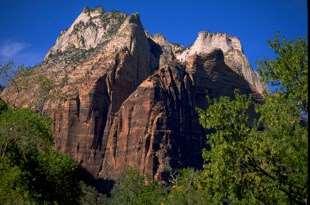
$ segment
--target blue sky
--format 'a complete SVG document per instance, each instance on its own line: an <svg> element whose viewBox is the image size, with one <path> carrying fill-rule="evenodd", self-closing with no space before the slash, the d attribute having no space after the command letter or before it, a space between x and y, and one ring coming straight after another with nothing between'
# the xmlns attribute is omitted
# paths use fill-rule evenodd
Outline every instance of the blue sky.
<svg viewBox="0 0 310 205"><path fill-rule="evenodd" d="M129 13L138 12L146 30L152 33L161 33L167 37L170 41L179 43L186 46L191 45L195 39L198 32L206 30L212 32L225 32L240 38L244 50L251 64L255 67L257 61L266 58L273 58L273 51L268 47L267 42L270 39L278 32L288 39L307 36L307 9L306 0L219 0L215 1L203 0L158 0L154 1L138 0L58 0L0 0L0 64L12 59L17 64L21 64L32 65L40 62L43 58L47 51L54 43L61 30L67 29L84 7L103 6L105 10L119 10Z"/></svg>

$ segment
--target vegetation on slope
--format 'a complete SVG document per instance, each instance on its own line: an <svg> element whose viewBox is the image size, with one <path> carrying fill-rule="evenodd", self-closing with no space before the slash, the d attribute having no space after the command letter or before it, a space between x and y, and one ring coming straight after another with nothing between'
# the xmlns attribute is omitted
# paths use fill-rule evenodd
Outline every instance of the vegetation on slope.
<svg viewBox="0 0 310 205"><path fill-rule="evenodd" d="M0 127L0 204L24 204L43 203L48 201L53 202L59 202L72 203L76 200L79 193L76 189L78 181L77 182L76 164L68 156L60 154L54 150L53 145L52 137L50 129L50 120L45 117L26 109L14 109L9 107L1 100Z"/></svg>

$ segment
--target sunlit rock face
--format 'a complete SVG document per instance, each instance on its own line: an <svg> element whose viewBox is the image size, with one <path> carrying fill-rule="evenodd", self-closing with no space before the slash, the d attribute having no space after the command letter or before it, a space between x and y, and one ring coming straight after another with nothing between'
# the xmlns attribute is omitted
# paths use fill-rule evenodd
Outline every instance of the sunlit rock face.
<svg viewBox="0 0 310 205"><path fill-rule="evenodd" d="M78 48L87 50L96 47L97 45L109 40L113 36L125 19L127 15L122 13L110 12L104 12L100 7L95 9L84 9L81 13L67 30L61 32L54 45L49 51L46 56L45 59L51 55L63 52L69 49L74 49Z"/></svg>
<svg viewBox="0 0 310 205"><path fill-rule="evenodd" d="M192 46L188 48L170 42L160 34L153 35L146 33L137 14L126 14L118 12L105 12L97 8L83 10L70 27L60 35L47 54L44 61L29 72L18 75L14 82L7 86L1 94L1 98L12 105L19 107L28 107L36 111L48 114L53 122L53 132L56 149L70 155L95 178L117 179L128 166L134 167L141 173L162 181L166 181L169 172L184 167L194 167L198 168L202 166L201 151L206 139L205 134L198 122L196 107L206 108L208 104L205 97L216 98L223 96L233 96L236 88L242 93L253 95L257 100L261 99L264 88L257 75L250 67L244 54L239 40L226 34L200 32Z"/></svg>

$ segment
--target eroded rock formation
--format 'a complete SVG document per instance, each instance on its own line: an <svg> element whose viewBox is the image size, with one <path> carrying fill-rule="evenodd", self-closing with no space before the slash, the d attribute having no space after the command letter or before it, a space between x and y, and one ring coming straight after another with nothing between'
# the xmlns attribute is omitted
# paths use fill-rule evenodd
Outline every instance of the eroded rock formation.
<svg viewBox="0 0 310 205"><path fill-rule="evenodd" d="M252 94L258 99L262 97L264 88L257 74L251 69L243 52L239 40L226 34L216 34L201 32L192 46L187 48L171 43L160 35L150 35L145 32L138 15L129 15L117 12L105 12L100 9L85 9L72 24L70 28L62 33L41 64L29 71L20 73L13 82L1 94L1 98L14 106L30 108L37 111L46 113L53 119L53 132L57 149L69 154L96 178L116 179L126 167L131 166L158 180L165 180L171 170L187 166L196 167L201 166L201 149L204 144L205 136L197 120L196 107L207 107L206 94L213 99L223 95L232 96L237 88L243 93Z"/></svg>

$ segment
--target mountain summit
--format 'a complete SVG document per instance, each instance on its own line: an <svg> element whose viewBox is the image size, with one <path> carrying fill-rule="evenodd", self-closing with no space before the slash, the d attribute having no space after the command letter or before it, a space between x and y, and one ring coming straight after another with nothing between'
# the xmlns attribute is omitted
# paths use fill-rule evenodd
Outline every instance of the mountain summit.
<svg viewBox="0 0 310 205"><path fill-rule="evenodd" d="M223 96L233 96L236 88L242 93L252 95L259 101L262 97L265 88L258 76L251 68L243 52L239 39L223 33L200 32L192 46L187 48L171 43L161 35L153 35L146 33L137 14L126 14L119 12L106 12L99 8L84 9L69 28L61 33L41 64L26 72L20 73L13 82L1 94L1 98L12 105L20 107L28 107L34 110L48 114L53 121L53 133L57 149L70 155L95 178L117 179L125 168L130 166L157 180L167 180L168 172L183 167L202 167L201 150L204 145L204 133L198 122L196 107L206 108L208 103L205 97L216 98Z"/></svg>

